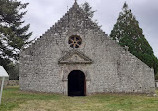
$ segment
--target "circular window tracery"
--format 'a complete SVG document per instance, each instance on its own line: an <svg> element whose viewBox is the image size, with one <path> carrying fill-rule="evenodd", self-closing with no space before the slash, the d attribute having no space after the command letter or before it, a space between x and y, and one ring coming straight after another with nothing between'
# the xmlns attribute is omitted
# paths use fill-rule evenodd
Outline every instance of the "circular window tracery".
<svg viewBox="0 0 158 111"><path fill-rule="evenodd" d="M68 43L69 43L71 48L79 48L82 43L82 38L81 40L80 36L74 35L70 37Z"/></svg>

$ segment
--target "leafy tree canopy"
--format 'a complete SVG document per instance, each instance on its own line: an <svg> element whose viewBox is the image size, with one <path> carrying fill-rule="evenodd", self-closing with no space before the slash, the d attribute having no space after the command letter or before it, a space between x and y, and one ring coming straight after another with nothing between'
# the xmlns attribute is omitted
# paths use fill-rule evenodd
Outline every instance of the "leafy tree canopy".
<svg viewBox="0 0 158 111"><path fill-rule="evenodd" d="M92 10L92 8L88 2L85 2L85 3L81 5L81 7L87 16L88 18L93 19L94 15L94 13L97 11ZM95 22L98 26L98 21L96 19L92 21L94 21L94 24ZM101 27L100 25L99 27Z"/></svg>
<svg viewBox="0 0 158 111"><path fill-rule="evenodd" d="M158 69L156 69L156 61L158 61L156 57L154 55L152 47L150 46L148 42L145 38L143 34L143 30L139 27L139 23L136 19L134 15L132 13L130 8L129 10L127 3L124 3L122 10L122 12L120 12L119 16L115 25L114 26L112 31L111 32L110 37L111 37L115 40L122 46L124 47L127 46L129 47L129 51L134 55L144 62L145 63L150 67L153 67L155 69L155 73L157 73L158 71Z"/></svg>
<svg viewBox="0 0 158 111"><path fill-rule="evenodd" d="M32 33L28 33L28 30L30 25L24 25L24 20L22 20L23 17L26 13L27 12L23 10L27 7L28 3L24 3L24 4L19 1L15 0L0 0L0 65L4 66L6 70L7 68L8 70L8 66L13 60L14 62L18 60L20 49L25 46L25 45L29 43L28 40Z"/></svg>
<svg viewBox="0 0 158 111"><path fill-rule="evenodd" d="M81 5L81 7L84 11L86 13L87 17L92 18L93 18L94 14L96 11L93 11L91 6L90 6L88 2L85 2L85 3Z"/></svg>

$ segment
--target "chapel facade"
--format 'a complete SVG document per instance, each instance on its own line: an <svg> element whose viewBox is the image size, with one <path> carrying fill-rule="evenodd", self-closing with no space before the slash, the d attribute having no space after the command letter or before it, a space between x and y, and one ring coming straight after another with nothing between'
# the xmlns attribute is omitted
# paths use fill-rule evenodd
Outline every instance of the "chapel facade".
<svg viewBox="0 0 158 111"><path fill-rule="evenodd" d="M57 93L72 96L82 96L94 94L99 93L154 93L155 89L154 76L154 70L149 67L144 63L129 52L127 48L121 47L115 40L111 40L110 37L101 30L99 26L86 16L86 15L76 1L66 14L56 23L31 45L27 48L21 51L20 56L19 76L20 88L21 90L32 91L46 92L53 93Z"/></svg>

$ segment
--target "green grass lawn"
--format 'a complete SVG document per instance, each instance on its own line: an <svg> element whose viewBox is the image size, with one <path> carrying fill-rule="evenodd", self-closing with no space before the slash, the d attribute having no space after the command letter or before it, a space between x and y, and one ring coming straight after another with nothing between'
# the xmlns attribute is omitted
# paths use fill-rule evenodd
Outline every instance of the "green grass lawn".
<svg viewBox="0 0 158 111"><path fill-rule="evenodd" d="M61 95L51 94L37 94L33 93L23 92L19 90L19 87L9 87L5 88L3 93L2 104L0 107L0 111L158 111L158 97L148 97L144 95L138 95L112 94L107 94L101 95L101 94L83 97L69 97Z"/></svg>

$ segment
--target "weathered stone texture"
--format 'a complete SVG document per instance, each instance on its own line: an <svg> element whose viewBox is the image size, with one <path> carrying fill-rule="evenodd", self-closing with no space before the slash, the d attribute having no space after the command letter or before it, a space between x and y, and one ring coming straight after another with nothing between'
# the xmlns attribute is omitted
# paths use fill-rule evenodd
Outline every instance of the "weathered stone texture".
<svg viewBox="0 0 158 111"><path fill-rule="evenodd" d="M5 78L4 85L5 86L18 86L19 84L19 80L9 80L9 78ZM0 87L2 83L2 82L1 78L0 81Z"/></svg>
<svg viewBox="0 0 158 111"><path fill-rule="evenodd" d="M116 41L112 40L94 23L90 19L86 17L84 13L79 7L76 2L71 9L53 26L34 43L29 47L21 52L20 57L20 88L23 90L30 90L35 91L46 92L61 93L67 95L67 78L69 73L73 70L79 70L83 71L86 77L86 91L87 95L95 93L120 92L131 93L148 93L153 92L155 87L154 80L154 71L141 61L124 49L117 44ZM71 35L79 35L82 39L82 43L80 48L76 49L72 49L68 43L68 40ZM77 55L81 63L77 62L71 64L72 56L64 57L70 53L73 57L73 52ZM87 63L81 62L85 60L90 61ZM60 63L60 60L65 61ZM81 55L85 56L83 59ZM90 59L86 59L87 56ZM69 65L67 61L70 61ZM62 60L64 58L67 60Z"/></svg>

